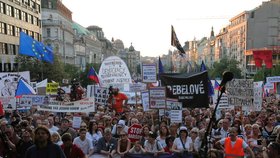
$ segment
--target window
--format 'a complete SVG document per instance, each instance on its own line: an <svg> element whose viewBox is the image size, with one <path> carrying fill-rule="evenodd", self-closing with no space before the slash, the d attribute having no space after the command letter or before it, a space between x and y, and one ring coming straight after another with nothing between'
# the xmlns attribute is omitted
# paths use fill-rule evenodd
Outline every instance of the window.
<svg viewBox="0 0 280 158"><path fill-rule="evenodd" d="M51 9L52 9L52 2L50 0L48 3L48 8Z"/></svg>
<svg viewBox="0 0 280 158"><path fill-rule="evenodd" d="M29 14L27 14L28 20L27 22L33 24L33 16Z"/></svg>
<svg viewBox="0 0 280 158"><path fill-rule="evenodd" d="M14 15L16 19L21 19L21 17L20 10L16 8L14 8Z"/></svg>
<svg viewBox="0 0 280 158"><path fill-rule="evenodd" d="M7 44L5 43L1 43L0 41L0 54L6 54L7 52Z"/></svg>
<svg viewBox="0 0 280 158"><path fill-rule="evenodd" d="M38 41L39 41L39 34L35 32L34 33L34 39Z"/></svg>
<svg viewBox="0 0 280 158"><path fill-rule="evenodd" d="M13 16L13 7L9 5L6 5L6 14L9 16Z"/></svg>
<svg viewBox="0 0 280 158"><path fill-rule="evenodd" d="M51 37L51 29L49 28L47 28L47 37Z"/></svg>
<svg viewBox="0 0 280 158"><path fill-rule="evenodd" d="M28 21L26 20L27 18L27 13L22 11L21 14L22 12L22 17L20 18L24 21Z"/></svg>
<svg viewBox="0 0 280 158"><path fill-rule="evenodd" d="M34 9L36 9L36 7L35 2L31 0L30 3L30 7Z"/></svg>
<svg viewBox="0 0 280 158"><path fill-rule="evenodd" d="M38 18L37 17L33 17L33 24L37 26L38 26Z"/></svg>
<svg viewBox="0 0 280 158"><path fill-rule="evenodd" d="M0 2L0 13L6 14L5 9L5 4L2 2Z"/></svg>
<svg viewBox="0 0 280 158"><path fill-rule="evenodd" d="M0 33L5 34L6 34L6 24L1 22L0 23Z"/></svg>
<svg viewBox="0 0 280 158"><path fill-rule="evenodd" d="M12 55L16 55L16 51L15 46L14 44L8 44L8 51L9 53L8 54Z"/></svg>
<svg viewBox="0 0 280 158"><path fill-rule="evenodd" d="M14 35L14 26L7 24L7 35L15 36Z"/></svg>
<svg viewBox="0 0 280 158"><path fill-rule="evenodd" d="M15 26L15 36L17 36L18 37L20 33L20 28Z"/></svg>

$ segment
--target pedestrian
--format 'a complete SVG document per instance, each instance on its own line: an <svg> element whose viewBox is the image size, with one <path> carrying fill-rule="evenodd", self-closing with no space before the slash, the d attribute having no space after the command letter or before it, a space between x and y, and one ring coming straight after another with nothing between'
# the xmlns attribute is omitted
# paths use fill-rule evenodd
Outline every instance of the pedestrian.
<svg viewBox="0 0 280 158"><path fill-rule="evenodd" d="M34 133L35 133L34 145L33 145L26 151L25 158L66 158L63 152L60 147L60 146L51 142L51 135L47 127L43 126L38 126L40 127L37 127Z"/></svg>
<svg viewBox="0 0 280 158"><path fill-rule="evenodd" d="M220 141L216 142L216 145L225 150L224 151L225 158L240 157L244 157L245 153L244 154L244 149L248 151L250 154L252 158L255 158L255 156L253 152L247 143L242 139L237 137L238 133L238 129L235 127L231 127L229 130L229 137L221 139Z"/></svg>
<svg viewBox="0 0 280 158"><path fill-rule="evenodd" d="M70 133L66 133L62 135L62 139L63 143L61 146L61 148L63 151L66 157L67 158L86 158L86 156L80 148L76 145L72 143L72 137Z"/></svg>

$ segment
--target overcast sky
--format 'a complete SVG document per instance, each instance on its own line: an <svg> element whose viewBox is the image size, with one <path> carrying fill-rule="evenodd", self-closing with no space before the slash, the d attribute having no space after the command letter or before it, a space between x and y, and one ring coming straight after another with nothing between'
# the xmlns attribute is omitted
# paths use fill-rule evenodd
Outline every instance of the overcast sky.
<svg viewBox="0 0 280 158"><path fill-rule="evenodd" d="M178 38L183 47L185 41L196 39L199 39L210 36L211 27L213 26L215 35L225 26L229 24L229 19L238 14L246 10L251 10L261 5L264 0L61 0L72 12L73 20L85 27L92 25L96 25L102 28L106 38L110 40L113 38L122 40L125 47L129 47L131 43L137 51L140 51L142 56L157 56L168 53L168 51L173 49L170 44L171 36L171 25L173 25Z"/></svg>

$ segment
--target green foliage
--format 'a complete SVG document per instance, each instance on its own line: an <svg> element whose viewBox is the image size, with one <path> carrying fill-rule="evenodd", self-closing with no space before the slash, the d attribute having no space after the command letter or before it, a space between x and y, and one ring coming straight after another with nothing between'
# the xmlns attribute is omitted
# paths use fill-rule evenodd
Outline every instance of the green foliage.
<svg viewBox="0 0 280 158"><path fill-rule="evenodd" d="M64 79L67 75L65 71L64 70L64 64L62 63L57 55L54 56L54 62L53 64L42 61L40 61L32 57L24 56L21 55L17 56L16 60L19 64L19 71L30 71L30 75L31 81L40 81L46 78L48 78L49 81L53 80L54 81L61 83L62 79Z"/></svg>
<svg viewBox="0 0 280 158"><path fill-rule="evenodd" d="M266 77L275 76L280 76L280 65L278 65L274 66L272 69L268 69L264 67L258 69L258 70L254 76L254 78L253 76L254 81L266 81Z"/></svg>
<svg viewBox="0 0 280 158"><path fill-rule="evenodd" d="M214 79L217 78L222 78L222 76L223 72L228 71L229 71L233 73L235 78L241 78L241 71L239 67L238 69L238 66L239 62L233 59L230 59L224 58L219 61L221 62L215 62L213 65L213 69L211 69L209 70L209 74L210 78Z"/></svg>

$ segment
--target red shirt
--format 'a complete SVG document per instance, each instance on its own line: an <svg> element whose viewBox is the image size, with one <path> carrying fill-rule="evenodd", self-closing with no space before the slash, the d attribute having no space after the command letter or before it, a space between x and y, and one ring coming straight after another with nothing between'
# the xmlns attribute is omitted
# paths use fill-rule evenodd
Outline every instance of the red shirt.
<svg viewBox="0 0 280 158"><path fill-rule="evenodd" d="M116 112L120 113L123 112L123 101L128 100L128 98L125 94L121 93L116 94L118 95L113 95L113 107L116 111Z"/></svg>
<svg viewBox="0 0 280 158"><path fill-rule="evenodd" d="M79 147L74 144L72 146L70 149L70 150L65 149L64 143L63 145L62 143L61 147L66 157L67 158L84 158L85 156L83 152Z"/></svg>

